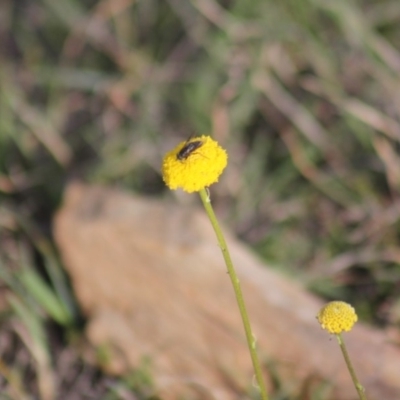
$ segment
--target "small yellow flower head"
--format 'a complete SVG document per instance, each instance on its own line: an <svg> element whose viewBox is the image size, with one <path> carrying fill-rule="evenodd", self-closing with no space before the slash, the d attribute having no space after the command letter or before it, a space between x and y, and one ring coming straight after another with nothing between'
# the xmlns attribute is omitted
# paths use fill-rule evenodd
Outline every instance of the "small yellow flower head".
<svg viewBox="0 0 400 400"><path fill-rule="evenodd" d="M320 311L317 316L317 318L322 328L332 334L338 334L344 331L350 331L358 318L356 313L353 307L347 303L340 301L332 301L325 305Z"/></svg>
<svg viewBox="0 0 400 400"><path fill-rule="evenodd" d="M219 177L227 165L227 153L217 142L208 136L196 137L181 143L172 150L166 154L163 160L162 170L163 180L170 189L174 190L180 188L189 193L198 191L218 181Z"/></svg>

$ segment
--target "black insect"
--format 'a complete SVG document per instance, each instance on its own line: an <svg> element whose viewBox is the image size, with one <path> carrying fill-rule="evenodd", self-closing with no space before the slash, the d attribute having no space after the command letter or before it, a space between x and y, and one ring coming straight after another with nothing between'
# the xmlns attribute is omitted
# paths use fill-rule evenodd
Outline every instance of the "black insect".
<svg viewBox="0 0 400 400"><path fill-rule="evenodd" d="M185 160L196 150L203 145L203 141L199 140L195 140L197 141L190 141L192 142L187 141L183 148L179 151L177 155L177 159L181 161Z"/></svg>

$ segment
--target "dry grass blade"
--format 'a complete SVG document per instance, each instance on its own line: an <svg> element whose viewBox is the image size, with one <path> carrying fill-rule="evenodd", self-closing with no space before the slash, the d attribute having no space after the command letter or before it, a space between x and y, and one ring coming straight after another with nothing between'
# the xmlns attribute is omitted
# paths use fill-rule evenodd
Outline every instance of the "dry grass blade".
<svg viewBox="0 0 400 400"><path fill-rule="evenodd" d="M293 129L287 129L281 132L281 136L287 147L291 155L293 161L300 173L327 196L334 201L344 206L347 206L353 203L351 196L347 196L347 190L343 184L338 180L330 177L318 169L307 156L307 152L306 147L302 145L300 141L296 138L296 134Z"/></svg>
<svg viewBox="0 0 400 400"><path fill-rule="evenodd" d="M342 272L350 268L355 265L359 265L375 263L379 262L392 263L400 263L400 251L397 249L388 249L380 252L373 250L369 248L365 248L357 251L350 251L342 254L332 259L326 267L325 276L331 276Z"/></svg>
<svg viewBox="0 0 400 400"><path fill-rule="evenodd" d="M329 145L328 136L327 132L325 130L308 110L291 96L289 92L283 87L281 83L270 74L267 74L259 72L254 77L252 82L255 89L263 93L280 112L286 116L289 120L309 141L323 152L325 152Z"/></svg>
<svg viewBox="0 0 400 400"><path fill-rule="evenodd" d="M55 400L56 389L55 386L55 378L52 366L50 353L47 345L43 326L38 316L33 313L23 302L14 295L10 294L8 299L13 309L19 317L21 322L15 322L14 327L15 331L20 337L31 354L36 363L37 382L41 400Z"/></svg>
<svg viewBox="0 0 400 400"><path fill-rule="evenodd" d="M395 119L391 118L375 108L366 104L359 99L349 98L344 100L343 100L338 104L344 113L347 113L357 118L361 121L378 131L380 131L392 139L400 142L400 124Z"/></svg>
<svg viewBox="0 0 400 400"><path fill-rule="evenodd" d="M42 114L27 102L22 91L18 88L9 84L3 86L4 94L10 108L15 114L29 129L35 137L47 150L61 166L66 167L71 160L72 154L70 147L63 139L55 127L50 123L49 118Z"/></svg>
<svg viewBox="0 0 400 400"><path fill-rule="evenodd" d="M385 166L387 179L393 193L400 193L400 158L393 145L386 139L382 138L376 137L373 142L378 155L379 155Z"/></svg>
<svg viewBox="0 0 400 400"><path fill-rule="evenodd" d="M12 369L13 368L9 366L0 358L0 373L7 381L9 385L9 389L10 395L13 400L29 400L32 398L25 392L23 383L17 372ZM2 394L5 395L5 393Z"/></svg>

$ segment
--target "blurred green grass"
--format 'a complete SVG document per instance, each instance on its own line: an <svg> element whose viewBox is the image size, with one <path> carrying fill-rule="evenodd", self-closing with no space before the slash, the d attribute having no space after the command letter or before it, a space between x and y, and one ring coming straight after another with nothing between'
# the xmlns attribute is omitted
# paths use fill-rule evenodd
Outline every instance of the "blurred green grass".
<svg viewBox="0 0 400 400"><path fill-rule="evenodd" d="M51 220L61 200L63 187L72 178L123 186L135 192L162 197L174 195L165 190L160 174L160 162L163 152L192 134L210 133L228 149L231 162L219 185L213 187L213 199L218 213L238 236L253 246L266 262L303 281L306 286L329 299L338 298L351 302L368 322L386 326L399 323L400 255L400 77L400 10L395 0L326 1L322 0L285 1L139 0L38 2L3 0L0 5L0 240L2 292L12 299L13 312L4 311L3 325L15 314L28 326L30 342L49 352L40 337L49 334L49 321L64 332L79 331L79 318L67 280L52 245ZM18 382L10 378L7 391L23 392ZM39 364L45 372L49 361L45 356ZM45 399L47 388L36 388Z"/></svg>

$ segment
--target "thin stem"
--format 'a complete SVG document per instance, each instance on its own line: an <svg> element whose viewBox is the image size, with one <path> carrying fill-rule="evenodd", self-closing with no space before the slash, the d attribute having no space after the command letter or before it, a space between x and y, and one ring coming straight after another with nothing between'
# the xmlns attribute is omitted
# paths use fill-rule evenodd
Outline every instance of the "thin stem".
<svg viewBox="0 0 400 400"><path fill-rule="evenodd" d="M256 350L256 343L252 331L241 288L240 286L240 282L235 271L227 245L221 229L216 217L208 194L206 189L201 189L199 193L206 211L214 230L225 261L232 284L242 320L250 353L256 378L262 398L264 400L268 400L268 397L261 369Z"/></svg>
<svg viewBox="0 0 400 400"><path fill-rule="evenodd" d="M360 383L357 377L349 356L344 342L342 337L341 334L336 334L337 339L346 363L347 367L349 371L354 384L359 396L360 400L367 400L365 394L365 390L364 388Z"/></svg>

